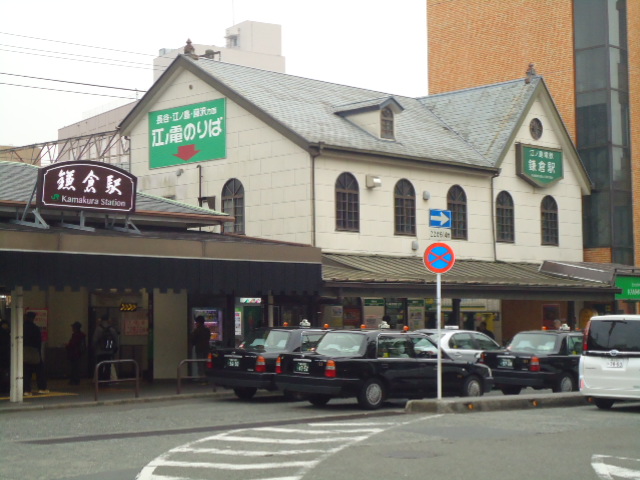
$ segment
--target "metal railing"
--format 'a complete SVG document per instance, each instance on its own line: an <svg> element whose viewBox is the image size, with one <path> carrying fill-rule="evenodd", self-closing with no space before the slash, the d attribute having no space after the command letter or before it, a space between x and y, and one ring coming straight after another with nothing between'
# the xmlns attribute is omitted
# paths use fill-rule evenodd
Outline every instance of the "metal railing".
<svg viewBox="0 0 640 480"><path fill-rule="evenodd" d="M95 366L93 379L94 385L94 400L97 401L98 399L99 384L103 383L122 382L135 382L135 398L139 397L140 384L139 377L139 367L137 362L132 359L122 359L118 360L105 360L98 363ZM120 378L116 380L100 380L98 374L99 368L105 364L109 364L109 373L112 364L120 364L123 363L133 363L135 367L135 377L131 378Z"/></svg>
<svg viewBox="0 0 640 480"><path fill-rule="evenodd" d="M194 376L181 376L181 367L186 364L191 363L201 363L205 364L210 360L206 359L185 359L180 361L177 368L177 394L181 394L182 386L182 379L206 379L206 376L202 376L198 375ZM216 388L214 384L213 391L216 391Z"/></svg>

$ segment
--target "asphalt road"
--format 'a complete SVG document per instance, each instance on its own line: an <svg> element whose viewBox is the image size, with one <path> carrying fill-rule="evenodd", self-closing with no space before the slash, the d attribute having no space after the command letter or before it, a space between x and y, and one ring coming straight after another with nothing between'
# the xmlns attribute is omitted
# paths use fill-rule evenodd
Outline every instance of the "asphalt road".
<svg viewBox="0 0 640 480"><path fill-rule="evenodd" d="M405 414L403 402L392 403L373 413L362 413L353 401L333 401L325 408L317 409L304 402L289 403L276 396L255 398L251 403L233 399L188 399L178 402L143 403L45 411L4 413L0 417L0 478L7 480L29 479L70 480L158 479L163 478L235 480L299 479L374 480L410 478L495 480L558 479L640 479L640 404L617 405L610 411L602 411L590 405L570 407L447 414L429 413Z"/></svg>

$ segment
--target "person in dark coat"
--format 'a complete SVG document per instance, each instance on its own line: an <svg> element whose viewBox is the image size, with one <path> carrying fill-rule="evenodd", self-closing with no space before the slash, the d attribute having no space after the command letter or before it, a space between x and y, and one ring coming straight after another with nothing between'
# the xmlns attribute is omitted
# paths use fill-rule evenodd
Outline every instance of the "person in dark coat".
<svg viewBox="0 0 640 480"><path fill-rule="evenodd" d="M193 347L195 355L195 359L202 360L207 360L209 353L209 344L211 336L211 332L209 328L204 325L205 321L204 316L197 316L195 320L196 326L191 333L190 340L191 346ZM194 376L203 377L205 376L205 366L204 362L194 362Z"/></svg>
<svg viewBox="0 0 640 480"><path fill-rule="evenodd" d="M81 330L82 325L78 322L75 322L71 325L72 329L72 334L70 339L66 346L67 357L69 362L69 367L70 385L80 385L80 374L81 362L83 355L86 350L86 335Z"/></svg>
<svg viewBox="0 0 640 480"><path fill-rule="evenodd" d="M45 376L45 368L41 353L42 344L42 340L40 328L35 324L36 312L30 311L24 315L24 323L23 342L24 350L31 349L33 359L25 358L24 367L24 381L23 386L24 396L32 396L32 388L31 383L33 375L35 372L39 393L49 393L47 386L47 380Z"/></svg>

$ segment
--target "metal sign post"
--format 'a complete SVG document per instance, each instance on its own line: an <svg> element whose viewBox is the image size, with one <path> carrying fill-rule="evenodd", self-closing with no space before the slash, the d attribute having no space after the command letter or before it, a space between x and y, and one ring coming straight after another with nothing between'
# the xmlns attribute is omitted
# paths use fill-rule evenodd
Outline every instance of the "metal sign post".
<svg viewBox="0 0 640 480"><path fill-rule="evenodd" d="M455 262L455 254L452 248L444 243L433 243L426 250L423 257L424 263L428 270L436 274L437 282L436 281L437 329L437 398L442 399L442 359L440 343L441 327L441 274L450 270L453 266Z"/></svg>

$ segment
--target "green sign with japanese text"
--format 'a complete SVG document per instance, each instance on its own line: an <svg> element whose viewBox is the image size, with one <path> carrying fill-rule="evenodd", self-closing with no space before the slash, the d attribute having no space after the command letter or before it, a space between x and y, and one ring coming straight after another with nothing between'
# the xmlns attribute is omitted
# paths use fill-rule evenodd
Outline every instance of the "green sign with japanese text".
<svg viewBox="0 0 640 480"><path fill-rule="evenodd" d="M546 187L551 185L563 178L563 151L556 149L548 149L518 144L516 149L517 165L517 174L522 178L534 185L540 187Z"/></svg>
<svg viewBox="0 0 640 480"><path fill-rule="evenodd" d="M158 111L149 112L149 134L150 168L156 168L217 159L226 158L226 102L224 98L211 101Z"/></svg>
<svg viewBox="0 0 640 480"><path fill-rule="evenodd" d="M364 301L364 306L384 306L386 301L382 298L365 298Z"/></svg>
<svg viewBox="0 0 640 480"><path fill-rule="evenodd" d="M622 289L622 293L614 295L616 300L640 300L640 277L616 277L616 286Z"/></svg>

